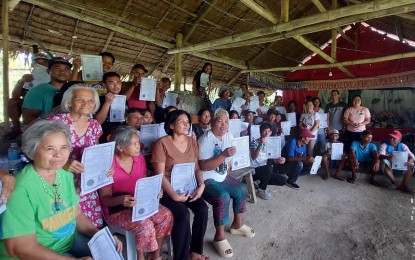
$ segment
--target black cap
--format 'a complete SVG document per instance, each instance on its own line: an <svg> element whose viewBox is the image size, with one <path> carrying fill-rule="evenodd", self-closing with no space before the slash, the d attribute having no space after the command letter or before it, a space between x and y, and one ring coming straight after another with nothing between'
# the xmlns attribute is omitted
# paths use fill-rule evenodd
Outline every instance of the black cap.
<svg viewBox="0 0 415 260"><path fill-rule="evenodd" d="M48 63L48 69L51 69L52 66L56 64L63 64L68 65L71 69L72 65L69 61L62 57L54 57L50 59Z"/></svg>

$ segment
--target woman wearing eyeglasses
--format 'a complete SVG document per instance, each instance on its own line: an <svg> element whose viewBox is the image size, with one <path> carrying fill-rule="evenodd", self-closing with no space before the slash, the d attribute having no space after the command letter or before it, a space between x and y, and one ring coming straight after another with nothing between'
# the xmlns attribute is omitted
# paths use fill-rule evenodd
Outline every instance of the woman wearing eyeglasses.
<svg viewBox="0 0 415 260"><path fill-rule="evenodd" d="M73 174L62 169L69 157L72 148L71 145L68 127L62 123L41 120L33 124L23 133L22 142L22 150L33 162L26 166L16 177L16 186L14 191L7 203L7 209L3 214L2 225L3 235L0 241L0 259L75 259L92 259L87 242L98 230L81 211L79 206L79 198L74 187ZM119 253L122 249L121 242L115 236L116 246Z"/></svg>

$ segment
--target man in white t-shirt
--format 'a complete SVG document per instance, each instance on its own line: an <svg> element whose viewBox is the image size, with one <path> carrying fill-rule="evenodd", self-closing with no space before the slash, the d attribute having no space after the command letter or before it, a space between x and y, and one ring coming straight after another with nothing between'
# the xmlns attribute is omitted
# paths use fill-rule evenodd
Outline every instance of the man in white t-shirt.
<svg viewBox="0 0 415 260"><path fill-rule="evenodd" d="M236 147L231 146L232 136L228 131L229 127L229 113L225 110L220 108L215 111L211 127L198 141L199 145L199 161L200 167L203 172L205 183L205 188L202 196L205 201L212 205L214 222L216 230L213 243L214 246L220 256L228 258L233 256L233 250L225 236L225 227L230 221L229 213L230 201L232 200L234 214L234 218L229 233L247 237L254 237L255 233L253 229L243 224L243 213L246 212L246 204L247 190L245 185L228 174L231 170L232 156L236 154Z"/></svg>

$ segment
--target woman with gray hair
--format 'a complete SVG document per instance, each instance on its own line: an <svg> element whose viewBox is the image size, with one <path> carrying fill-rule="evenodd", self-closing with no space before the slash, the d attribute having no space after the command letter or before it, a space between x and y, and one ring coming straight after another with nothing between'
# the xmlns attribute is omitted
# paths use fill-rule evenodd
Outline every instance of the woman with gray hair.
<svg viewBox="0 0 415 260"><path fill-rule="evenodd" d="M73 180L73 175L62 169L69 157L71 150L71 145L68 127L62 123L41 120L34 123L23 133L22 142L22 151L33 161L16 175L16 187L7 204L7 209L4 213L2 221L3 236L0 242L0 259L75 259L90 259L91 254L88 247L87 242L98 230L79 209L79 197L76 193ZM121 253L122 247L121 242L115 237L117 250Z"/></svg>
<svg viewBox="0 0 415 260"><path fill-rule="evenodd" d="M157 213L145 219L132 222L132 208L136 203L138 198L134 197L136 182L140 179L146 177L147 170L145 159L140 153L140 141L135 128L130 127L119 126L111 136L111 141L115 141L115 154L113 160L114 175L113 176L114 183L98 189L101 200L106 221L112 225L128 230L136 235L136 248L139 260L144 260L145 253L149 253L151 260L160 259L160 251L165 237L170 234L173 224L173 216L170 210L160 204ZM160 198L163 192L160 192Z"/></svg>
<svg viewBox="0 0 415 260"><path fill-rule="evenodd" d="M198 140L199 146L199 161L200 167L203 172L205 187L202 197L213 207L213 213L214 223L216 230L213 243L216 250L221 257L229 258L233 256L233 251L231 246L225 236L225 225L229 223L230 219L229 214L229 209L231 198L233 202L234 219L231 225L230 232L232 234L248 237L254 237L255 233L253 229L243 224L243 213L246 212L246 201L247 193L246 186L229 175L232 165L232 156L236 154L236 146L231 146L233 136L228 132L229 124L229 113L225 110L220 108L215 111L213 121L209 130Z"/></svg>
<svg viewBox="0 0 415 260"><path fill-rule="evenodd" d="M96 120L91 118L91 114L96 112L99 106L99 98L96 90L85 84L75 84L64 93L61 104L61 108L65 113L52 116L47 119L62 122L69 126L70 138L73 149L70 155L70 159L63 168L66 170L74 173L75 185L78 194L80 194L81 188L81 178L80 173L84 172L84 167L81 162L83 150L87 147L98 144L98 140L102 133L101 125ZM95 226L100 227L103 225L102 211L97 191L80 196L80 206L82 210Z"/></svg>

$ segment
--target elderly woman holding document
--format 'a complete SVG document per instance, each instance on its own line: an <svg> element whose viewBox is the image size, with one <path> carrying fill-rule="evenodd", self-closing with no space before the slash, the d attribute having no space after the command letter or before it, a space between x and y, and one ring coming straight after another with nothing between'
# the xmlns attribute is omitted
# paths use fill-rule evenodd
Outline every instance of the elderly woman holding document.
<svg viewBox="0 0 415 260"><path fill-rule="evenodd" d="M201 197L205 187L202 172L199 167L198 158L198 146L196 142L193 138L188 136L191 122L191 118L189 114L182 110L175 110L170 112L167 116L164 128L168 135L159 139L153 146L152 161L154 165L155 173L164 173L162 186L165 193L161 200L161 204L165 206L171 210L175 219L172 232L172 236L174 259L180 260L185 259L198 260L208 259L208 257L203 255L203 244L208 218L208 208L205 202ZM172 174L173 168L185 164L194 164L195 186L194 192L190 193L178 193L172 186ZM194 214L192 229L190 229L190 214L188 209L192 210ZM184 174L182 171L178 174Z"/></svg>
<svg viewBox="0 0 415 260"><path fill-rule="evenodd" d="M152 216L142 220L132 222L132 208L140 198L134 198L135 187L137 180L146 177L147 172L146 165L144 158L140 153L140 141L135 128L120 126L115 131L111 137L110 141L114 141L116 146L113 162L114 173L113 177L114 183L99 189L99 193L106 221L112 225L120 227L136 234L136 246L139 260L144 260L144 253L150 253L150 259L161 259L160 252L161 247L166 236L170 235L173 223L173 214L165 207L159 204L159 211Z"/></svg>
<svg viewBox="0 0 415 260"><path fill-rule="evenodd" d="M82 155L85 148L98 144L98 140L102 133L101 125L96 120L89 117L90 114L94 114L98 109L100 104L98 95L95 89L86 84L80 83L72 86L64 93L61 104L61 108L64 113L52 116L50 120L62 122L69 126L71 144L73 148L69 159L63 169L74 173L75 187L78 193L81 194L81 178L80 174L85 171L84 166L81 162ZM96 191L80 196L80 208L96 227L101 227L103 224L102 212L98 194Z"/></svg>
<svg viewBox="0 0 415 260"><path fill-rule="evenodd" d="M81 211L79 205L79 197L76 193L72 174L62 169L69 157L71 150L71 145L68 127L61 122L39 121L29 127L24 133L22 139L22 149L32 162L16 175L16 188L7 203L7 208L3 216L2 223L3 235L0 241L0 259L75 259L90 259L91 253L87 244L89 238L99 231ZM116 237L115 239L119 253L122 248L121 242Z"/></svg>

